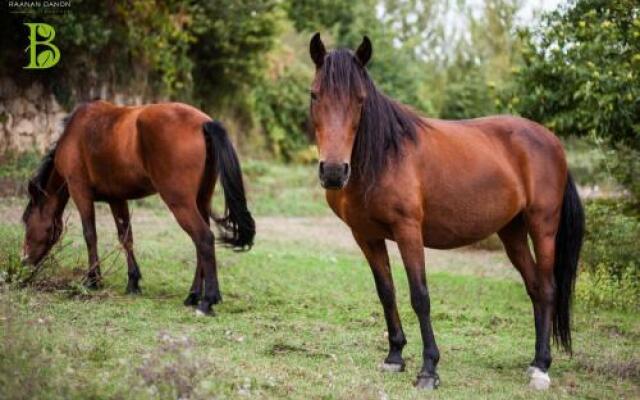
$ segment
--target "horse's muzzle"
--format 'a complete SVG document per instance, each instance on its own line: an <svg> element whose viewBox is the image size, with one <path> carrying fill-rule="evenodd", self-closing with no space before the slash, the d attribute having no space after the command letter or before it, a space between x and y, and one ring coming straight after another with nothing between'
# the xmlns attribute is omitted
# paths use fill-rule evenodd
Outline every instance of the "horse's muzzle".
<svg viewBox="0 0 640 400"><path fill-rule="evenodd" d="M329 163L322 161L319 164L319 178L323 188L331 190L337 190L342 188L347 184L350 174L350 167L349 163Z"/></svg>

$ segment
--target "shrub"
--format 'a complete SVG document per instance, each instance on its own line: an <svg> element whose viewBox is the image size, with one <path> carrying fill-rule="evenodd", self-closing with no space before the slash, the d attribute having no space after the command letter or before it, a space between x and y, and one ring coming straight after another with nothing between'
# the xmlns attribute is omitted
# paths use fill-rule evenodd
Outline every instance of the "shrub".
<svg viewBox="0 0 640 400"><path fill-rule="evenodd" d="M581 298L589 303L614 307L631 308L640 306L640 247L637 242L640 237L640 215L625 202L618 199L608 199L591 201L586 204L587 228L582 256L583 264L583 273L580 279L581 283L578 289L578 294Z"/></svg>
<svg viewBox="0 0 640 400"><path fill-rule="evenodd" d="M255 88L255 111L259 124L266 135L269 149L276 158L287 161L296 161L299 157L299 153L308 149L309 139L307 122L309 102L308 87L312 79L312 72L299 66L295 66L284 69L281 74L272 80L265 80Z"/></svg>

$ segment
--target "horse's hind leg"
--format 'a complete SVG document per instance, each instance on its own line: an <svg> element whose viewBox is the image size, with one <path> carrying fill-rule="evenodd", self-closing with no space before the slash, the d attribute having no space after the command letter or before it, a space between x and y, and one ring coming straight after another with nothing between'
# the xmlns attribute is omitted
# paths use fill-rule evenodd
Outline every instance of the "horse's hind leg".
<svg viewBox="0 0 640 400"><path fill-rule="evenodd" d="M192 239L197 251L197 260L196 275L198 270L203 272L204 280L204 295L198 306L198 310L205 314L210 314L212 305L217 304L221 299L217 275L216 264L214 250L214 236L209 226L202 217L195 203L192 203L186 199L179 199L175 200L165 194L163 197L169 206L179 224Z"/></svg>
<svg viewBox="0 0 640 400"><path fill-rule="evenodd" d="M368 262L373 273L376 287L381 304L382 303L387 326L389 346L389 352L387 357L382 364L382 369L391 372L400 372L404 370L405 365L402 355L403 346L407 345L397 308L395 296L395 292L386 245L383 239L370 241L365 240L354 235Z"/></svg>
<svg viewBox="0 0 640 400"><path fill-rule="evenodd" d="M521 274L533 306L536 337L535 356L528 371L531 379L530 386L537 389L545 389L549 387L550 380L547 372L551 363L550 338L554 296L553 275L553 257L555 232L553 236L545 235L540 235L540 231L535 222L528 218L526 222L523 214L520 214L508 225L498 233L505 247L508 257ZM529 248L528 239L528 230L532 230L532 237L537 258L537 262L533 257Z"/></svg>
<svg viewBox="0 0 640 400"><path fill-rule="evenodd" d="M537 305L536 322L536 355L529 372L532 376L531 385L538 389L546 389L549 385L547 372L551 364L551 359L550 339L555 308L556 288L554 272L555 262L556 237L560 215L559 210L541 209L527 212L527 220L529 224L529 230L536 260L537 295L536 300ZM541 373L545 376L540 377Z"/></svg>
<svg viewBox="0 0 640 400"><path fill-rule="evenodd" d="M211 214L211 199L213 194L214 184L214 179L211 175L210 167L207 165L205 168L200 189L198 194L197 203L198 209L203 219L208 226L210 226ZM204 271L200 268L198 263L194 276L193 282L189 293L183 304L187 306L196 306L200 302L202 295L202 289L204 278ZM219 301L222 301L222 296L219 291Z"/></svg>
<svg viewBox="0 0 640 400"><path fill-rule="evenodd" d="M130 214L126 200L121 200L117 201L111 201L109 203L116 225L120 242L126 253L128 269L128 282L126 292L129 294L139 294L141 291L139 285L139 281L141 278L141 274L133 250L133 238L132 229L130 221Z"/></svg>

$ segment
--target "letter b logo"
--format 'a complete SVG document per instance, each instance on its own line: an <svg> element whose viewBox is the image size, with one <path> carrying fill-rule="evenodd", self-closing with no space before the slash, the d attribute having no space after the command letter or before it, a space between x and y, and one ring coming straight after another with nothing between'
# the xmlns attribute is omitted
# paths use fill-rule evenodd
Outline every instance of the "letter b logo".
<svg viewBox="0 0 640 400"><path fill-rule="evenodd" d="M58 63L60 59L60 52L57 46L53 45L52 42L55 37L55 31L53 27L45 23L25 23L25 25L29 27L30 32L29 37L30 45L24 50L29 52L29 64L23 68L28 69L44 69L52 67ZM45 46L49 48L38 53L37 50L37 46ZM45 39L42 40L38 40L39 36Z"/></svg>

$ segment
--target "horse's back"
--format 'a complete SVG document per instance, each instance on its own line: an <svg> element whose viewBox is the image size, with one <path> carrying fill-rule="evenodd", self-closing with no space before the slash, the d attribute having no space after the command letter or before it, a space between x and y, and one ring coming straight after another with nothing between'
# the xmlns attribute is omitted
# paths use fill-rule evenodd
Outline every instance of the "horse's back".
<svg viewBox="0 0 640 400"><path fill-rule="evenodd" d="M562 143L550 130L535 122L524 118L512 116L494 116L465 121L463 122L482 130L486 135L495 136L506 150L511 164L515 166L526 187L528 206L546 206L551 202L561 201L567 176L567 165L566 158Z"/></svg>
<svg viewBox="0 0 640 400"><path fill-rule="evenodd" d="M563 185L566 178L567 167L564 150L561 142L553 133L543 126L533 121L519 117L503 115L456 121L430 120L431 124L453 141L457 140L459 148L469 149L478 157L496 163L500 163L502 168L507 168L514 172L525 185L528 203L535 201L535 197L540 194L539 187L540 181L544 181L544 187L555 184Z"/></svg>
<svg viewBox="0 0 640 400"><path fill-rule="evenodd" d="M185 168L184 161L180 164L176 158L177 153L180 160L192 160L186 164L197 164L202 172L205 154L202 124L208 117L195 108L179 103L153 104L133 107L119 106L103 101L93 101L80 106L72 115L67 127L59 143L57 163L64 176L70 179L80 179L92 189L98 199L143 197L156 191L152 175L171 174L174 169Z"/></svg>

